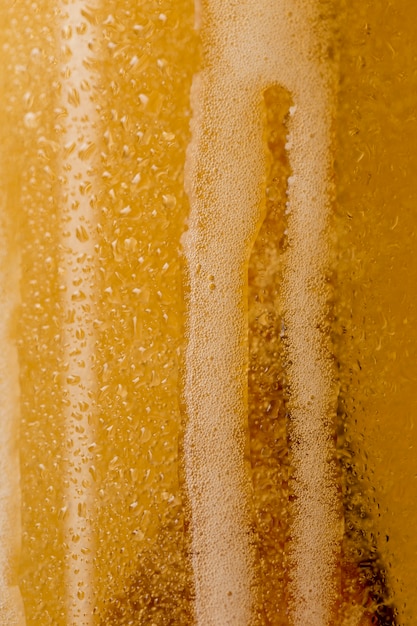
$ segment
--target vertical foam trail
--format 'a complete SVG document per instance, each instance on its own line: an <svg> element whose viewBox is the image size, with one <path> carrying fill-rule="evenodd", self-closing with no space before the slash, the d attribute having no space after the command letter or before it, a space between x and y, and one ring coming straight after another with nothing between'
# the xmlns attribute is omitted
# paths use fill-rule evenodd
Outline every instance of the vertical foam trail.
<svg viewBox="0 0 417 626"><path fill-rule="evenodd" d="M97 138L97 115L92 98L94 79L90 66L94 51L95 31L92 5L86 6L81 0L61 4L60 38L62 59L60 96L62 111L62 162L61 179L62 201L62 242L61 263L64 317L63 331L64 359L67 368L64 387L65 424L68 460L66 489L67 511L65 521L65 540L68 545L67 580L67 623L72 626L87 626L93 623L94 596L93 591L93 497L92 476L90 472L92 460L90 449L94 441L93 423L96 380L94 369L95 340L93 326L95 311L94 298L95 258L94 167Z"/></svg>
<svg viewBox="0 0 417 626"><path fill-rule="evenodd" d="M0 623L12 626L22 626L26 623L22 599L18 584L17 571L21 539L20 500L20 474L17 439L19 412L19 376L17 350L13 340L13 321L19 301L19 259L12 242L11 231L3 207L0 207L0 270L1 274L0 289L0 344L2 348L0 362L0 493Z"/></svg>
<svg viewBox="0 0 417 626"><path fill-rule="evenodd" d="M292 624L306 623L319 626L332 623L332 616L339 591L337 581L341 524L334 450L334 418L336 398L333 369L325 322L328 293L325 276L328 253L326 238L329 204L330 136L329 103L306 101L301 93L291 125L290 158L293 173L288 192L288 246L283 291L288 363L287 368L290 395L292 464L294 469L294 495L291 554L292 608ZM314 123L315 118L321 120L320 125Z"/></svg>
<svg viewBox="0 0 417 626"><path fill-rule="evenodd" d="M184 396L188 419L184 443L185 472L192 519L192 553L196 590L196 611L198 625L253 624L255 595L254 556L250 541L250 486L244 463L247 363L247 327L244 298L248 255L262 216L265 169L265 149L262 139L262 91L273 84L280 84L291 92L294 105L288 149L293 175L288 191L288 249L283 291L290 387L296 503L292 532L291 595L290 619L294 625L329 625L334 602L339 540L337 488L332 470L332 417L334 400L331 361L321 328L325 317L327 294L324 275L327 260L326 231L330 199L330 130L333 101L333 66L328 57L329 33L326 11L332 3L298 0L275 0L245 1L203 0L198 10L204 52L202 73L195 80L192 97L193 107L192 140L187 153L186 185L191 207L189 227L184 239L189 281L188 326Z"/></svg>
<svg viewBox="0 0 417 626"><path fill-rule="evenodd" d="M327 625L334 623L336 606L340 596L340 578L339 573L341 533L340 510L334 444L334 422L337 394L329 334L326 322L329 294L326 276L329 263L329 218L333 192L332 181L332 122L335 104L335 64L331 57L331 3L311 3L309 11L302 7L303 3L294 0L294 28L304 26L298 57L286 66L294 73L284 78L293 95L294 106L292 110L287 147L292 174L288 182L288 212L287 247L282 291L287 355L287 373L290 395L289 406L291 417L290 429L294 496L290 554L290 615L292 624Z"/></svg>
<svg viewBox="0 0 417 626"><path fill-rule="evenodd" d="M184 395L188 416L184 445L186 481L192 516L192 560L195 577L197 623L204 626L239 625L251 623L254 598L254 554L250 532L250 483L244 459L246 440L246 387L247 353L245 339L247 332L244 293L247 253L259 219L262 196L261 180L264 167L260 103L254 103L249 89L236 78L229 88L217 66L195 79L192 97L194 109L193 136L187 157L186 178L191 207L189 230L183 238L189 273L188 338ZM232 109L226 104L238 93ZM242 151L245 155L244 168L240 164Z"/></svg>

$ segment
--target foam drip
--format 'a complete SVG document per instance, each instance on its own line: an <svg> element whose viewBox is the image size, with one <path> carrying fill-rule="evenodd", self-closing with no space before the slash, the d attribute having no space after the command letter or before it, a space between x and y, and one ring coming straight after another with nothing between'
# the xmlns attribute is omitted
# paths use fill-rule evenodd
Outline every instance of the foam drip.
<svg viewBox="0 0 417 626"><path fill-rule="evenodd" d="M328 625L335 595L333 580L337 566L339 533L336 486L331 467L331 420L333 408L332 366L320 326L325 316L327 294L324 275L327 260L326 231L330 198L330 130L333 101L333 67L327 56L330 36L325 4L296 0L245 2L210 0L201 3L201 30L204 55L202 73L194 80L192 138L187 154L186 185L191 207L189 229L184 238L189 280L188 333L184 395L188 418L184 444L186 483L192 515L192 556L196 588L196 611L198 625L253 624L256 592L254 553L250 538L250 479L244 462L246 415L247 327L244 298L247 261L262 215L265 169L265 148L263 143L262 92L273 84L280 84L291 92L294 104L287 148L293 173L288 190L288 248L283 290L290 386L296 503L291 556L291 620L293 624Z"/></svg>

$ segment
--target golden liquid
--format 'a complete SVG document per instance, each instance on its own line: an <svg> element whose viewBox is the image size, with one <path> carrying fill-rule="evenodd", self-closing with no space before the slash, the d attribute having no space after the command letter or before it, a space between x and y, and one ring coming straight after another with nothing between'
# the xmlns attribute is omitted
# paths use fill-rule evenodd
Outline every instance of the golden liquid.
<svg viewBox="0 0 417 626"><path fill-rule="evenodd" d="M2 532L8 549L2 549L3 624L24 624L17 614L18 594L7 600L6 587L20 589L27 625L194 624L199 605L193 542L193 506L185 464L189 416L184 384L187 374L187 264L180 250L192 209L184 188L184 166L191 139L191 81L207 59L194 27L195 10L192 2L113 2L95 6L44 1L3 6L0 40L2 52L0 120L2 221L1 289L5 323L2 370L4 416L12 437L3 444L11 452L2 482L13 491L5 500L10 512ZM328 293L322 331L332 347L334 410L330 448L336 476L339 550L331 566L336 568L330 602L333 617L316 619L319 624L414 624L416 611L416 475L413 384L416 377L415 226L417 140L414 24L417 8L408 0L386 6L354 0L346 5L326 3L333 34L327 58L337 72L330 153L334 164L332 201L325 233L329 249L323 253ZM247 337L240 346L245 357L240 426L246 442L242 453L249 478L250 545L253 552L253 608L245 623L284 626L294 623L293 527L296 509L292 384L286 340L287 328L284 288L291 222L286 210L288 179L293 173L287 142L295 96L286 85L268 84L258 98L265 159L257 220L245 248L248 283L238 286L238 312L247 322ZM86 47L81 73L75 69L81 40ZM17 488L17 458L13 441L17 431L21 480ZM206 276L216 294L221 282Z"/></svg>
<svg viewBox="0 0 417 626"><path fill-rule="evenodd" d="M346 21L351 27L341 34L341 82L337 123L336 172L338 191L336 221L339 232L336 273L338 302L336 327L341 389L339 400L340 430L345 432L339 440L345 475L344 482L345 512L346 528L353 526L346 554L365 560L376 557L376 563L386 571L389 602L398 612L398 624L412 624L415 620L416 601L413 581L416 577L414 520L416 515L415 467L414 434L415 323L416 309L414 291L416 265L414 254L416 186L414 172L416 163L415 114L412 94L415 89L415 76L411 70L415 57L413 26L416 7L407 1L384 7L366 4L360 9L352 6L346 9ZM363 576L370 578L370 569L363 568Z"/></svg>

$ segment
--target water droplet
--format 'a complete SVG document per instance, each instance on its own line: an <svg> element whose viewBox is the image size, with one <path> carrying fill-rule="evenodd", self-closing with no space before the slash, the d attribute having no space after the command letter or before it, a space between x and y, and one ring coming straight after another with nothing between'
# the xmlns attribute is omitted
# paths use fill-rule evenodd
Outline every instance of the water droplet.
<svg viewBox="0 0 417 626"><path fill-rule="evenodd" d="M24 127L29 128L33 129L38 127L40 114L32 112L29 112L25 114L24 119Z"/></svg>
<svg viewBox="0 0 417 626"><path fill-rule="evenodd" d="M76 375L69 375L68 377L67 375L66 381L68 385L75 385L79 383L81 379L80 376Z"/></svg>

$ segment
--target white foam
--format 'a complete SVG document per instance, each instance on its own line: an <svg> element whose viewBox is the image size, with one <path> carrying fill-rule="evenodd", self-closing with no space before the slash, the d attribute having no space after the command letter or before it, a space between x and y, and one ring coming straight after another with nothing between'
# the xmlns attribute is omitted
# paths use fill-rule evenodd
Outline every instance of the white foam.
<svg viewBox="0 0 417 626"><path fill-rule="evenodd" d="M195 576L197 623L203 625L252 624L256 590L254 554L251 542L250 480L244 461L246 413L247 327L244 298L247 259L262 216L265 157L263 138L262 93L269 85L280 84L291 92L294 105L291 109L289 156L292 169L292 183L288 188L288 252L283 290L290 384L296 504L292 536L291 563L291 620L293 624L328 625L334 599L339 537L337 492L331 464L331 418L334 408L331 361L319 326L324 320L327 294L323 277L327 256L325 232L330 204L331 118L333 103L333 65L325 60L329 39L328 21L318 15L326 11L326 4L302 0L245 0L239 1L205 0L199 9L204 56L202 73L194 80L192 95L193 114L191 143L188 149L185 177L191 207L188 230L183 239L189 277L188 338L184 395L188 417L184 448L186 478L192 517L192 557Z"/></svg>

